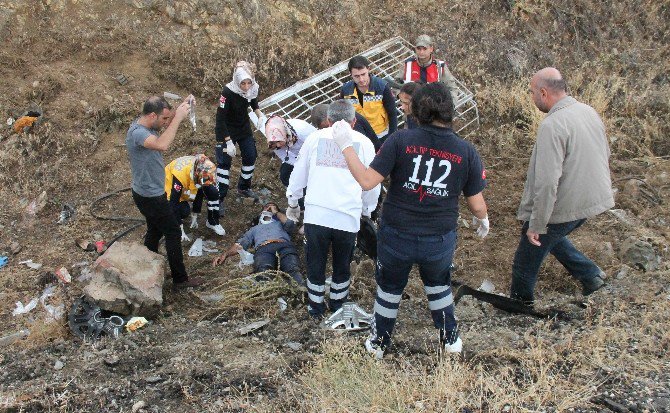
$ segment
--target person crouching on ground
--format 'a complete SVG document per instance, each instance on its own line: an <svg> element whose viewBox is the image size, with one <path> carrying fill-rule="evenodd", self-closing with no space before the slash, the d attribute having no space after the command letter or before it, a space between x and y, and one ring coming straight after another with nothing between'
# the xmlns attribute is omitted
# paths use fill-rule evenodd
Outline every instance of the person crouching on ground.
<svg viewBox="0 0 670 413"><path fill-rule="evenodd" d="M413 265L418 264L434 325L438 329L441 352L461 352L462 344L455 321L450 269L457 238L457 225L460 193L465 196L468 209L473 213L478 235L483 238L490 231L486 205L482 192L486 185L485 172L479 155L472 144L460 138L451 128L454 111L451 93L444 84L437 82L422 87L414 93L411 105L412 112L420 124L419 128L398 131L387 139L369 167L361 163L352 147L351 133L345 125L334 125L333 138L343 153L351 173L364 190L376 186L390 174L390 187L382 209L381 221L378 232L376 278L378 284L374 309L374 322L372 334L365 343L366 350L380 359L389 346L403 292Z"/></svg>
<svg viewBox="0 0 670 413"><path fill-rule="evenodd" d="M194 229L198 227L197 217L201 210L203 197L207 198L207 221L206 226L211 229L218 235L225 236L225 231L219 222L219 195L215 185L216 167L203 153L193 156L185 156L175 159L165 167L165 191L181 228L182 236L182 241L190 241L183 228L183 221L191 212L191 219L190 228ZM189 204L189 200L193 202L192 210Z"/></svg>
<svg viewBox="0 0 670 413"><path fill-rule="evenodd" d="M300 273L300 267L298 254L289 236L295 231L296 224L278 209L277 205L273 203L267 203L263 208L259 218L259 223L251 228L231 246L229 250L212 260L214 266L224 263L228 257L238 255L241 250L249 250L252 246L255 250L253 268L254 272L260 272L276 269L276 257L279 256L279 269L288 274L300 286L304 286L304 280Z"/></svg>

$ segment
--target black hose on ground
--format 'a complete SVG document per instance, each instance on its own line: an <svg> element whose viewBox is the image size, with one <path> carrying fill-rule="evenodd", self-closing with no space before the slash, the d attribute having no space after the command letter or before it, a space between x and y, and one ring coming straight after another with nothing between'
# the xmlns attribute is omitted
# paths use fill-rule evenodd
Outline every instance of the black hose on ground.
<svg viewBox="0 0 670 413"><path fill-rule="evenodd" d="M105 216L97 214L97 207L99 203L111 197L127 191L131 190L131 187L128 187L104 194L94 199L91 203L89 209L90 212L93 217L100 220L105 220L127 222L135 222L135 224L117 234L107 243L107 247L111 246L116 241L139 227L144 225L145 219L119 216Z"/></svg>

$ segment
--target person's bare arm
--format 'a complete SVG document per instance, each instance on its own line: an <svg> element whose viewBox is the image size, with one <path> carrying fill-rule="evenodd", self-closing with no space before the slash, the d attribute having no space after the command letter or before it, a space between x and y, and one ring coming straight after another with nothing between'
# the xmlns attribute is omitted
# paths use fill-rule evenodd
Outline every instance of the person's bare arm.
<svg viewBox="0 0 670 413"><path fill-rule="evenodd" d="M176 133L181 122L188 116L190 108L189 99L193 97L189 95L184 102L182 102L176 110L174 117L168 126L159 137L151 135L145 139L143 146L149 149L162 151L166 151L175 139Z"/></svg>
<svg viewBox="0 0 670 413"><path fill-rule="evenodd" d="M481 192L473 196L466 197L466 201L468 209L473 215L479 219L484 219L487 215L487 206L482 193Z"/></svg>
<svg viewBox="0 0 670 413"><path fill-rule="evenodd" d="M237 243L234 243L229 249L229 250L222 254L216 257L213 261L213 266L216 266L224 263L227 258L231 256L238 255L239 251L243 249L241 245Z"/></svg>

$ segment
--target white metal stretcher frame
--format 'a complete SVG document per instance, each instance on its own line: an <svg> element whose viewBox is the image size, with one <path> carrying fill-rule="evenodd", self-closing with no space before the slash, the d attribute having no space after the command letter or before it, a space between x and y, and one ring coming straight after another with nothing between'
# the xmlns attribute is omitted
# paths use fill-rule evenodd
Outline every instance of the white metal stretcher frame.
<svg viewBox="0 0 670 413"><path fill-rule="evenodd" d="M259 103L260 109L267 114L273 114L281 116L287 119L296 119L308 120L313 107L318 104L331 102L338 98L342 85L351 79L347 67L348 63L347 59L317 74L296 83L292 86L274 94ZM396 74L400 65L405 59L414 56L414 46L403 38L398 36L380 43L360 54L368 58L371 63L371 72L375 75L384 79L392 80ZM457 132L467 133L466 129L472 126L479 127L479 113L473 93L464 86L459 80L455 78L455 83L457 87L457 98L455 102L455 120L454 125ZM402 125L402 113L397 100L399 125Z"/></svg>

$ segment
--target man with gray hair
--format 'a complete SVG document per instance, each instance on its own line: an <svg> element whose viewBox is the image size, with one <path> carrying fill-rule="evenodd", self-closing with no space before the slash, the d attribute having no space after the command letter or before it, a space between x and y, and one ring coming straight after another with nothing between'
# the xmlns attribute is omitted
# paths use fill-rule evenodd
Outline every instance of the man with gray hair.
<svg viewBox="0 0 670 413"><path fill-rule="evenodd" d="M352 129L368 137L375 147L375 151L378 151L381 146L381 141L378 139L376 134L370 124L364 116L357 112L355 112L355 123ZM314 106L311 112L309 122L318 129L321 129L329 127L327 115L329 104L319 104Z"/></svg>
<svg viewBox="0 0 670 413"><path fill-rule="evenodd" d="M523 223L520 240L514 259L512 273L511 297L532 305L534 301L534 289L541 264L548 254L552 254L582 286L582 292L585 297L604 286L604 273L598 266L577 250L566 236L581 226L585 221L613 207L614 201L608 160L610 153L604 125L597 112L591 107L568 95L566 82L557 69L549 67L538 71L531 79L529 92L536 107L547 115L539 127L536 143L532 152L523 193L517 216Z"/></svg>
<svg viewBox="0 0 670 413"><path fill-rule="evenodd" d="M338 100L329 105L327 113L328 127L312 133L302 146L290 178L286 194L288 199L287 217L295 222L299 221L300 213L298 202L306 188L304 219L304 230L307 243L305 248L307 268L308 313L318 321L325 316L325 274L328 255L328 250L332 248L332 278L329 307L332 312L337 311L348 297L350 280L349 264L360 224L361 215L369 217L376 208L380 185L364 192L349 171L345 160L333 138L343 123L353 127L355 120L355 109L347 100ZM374 147L368 138L357 132L352 132L353 148L363 164L368 166L375 155Z"/></svg>

